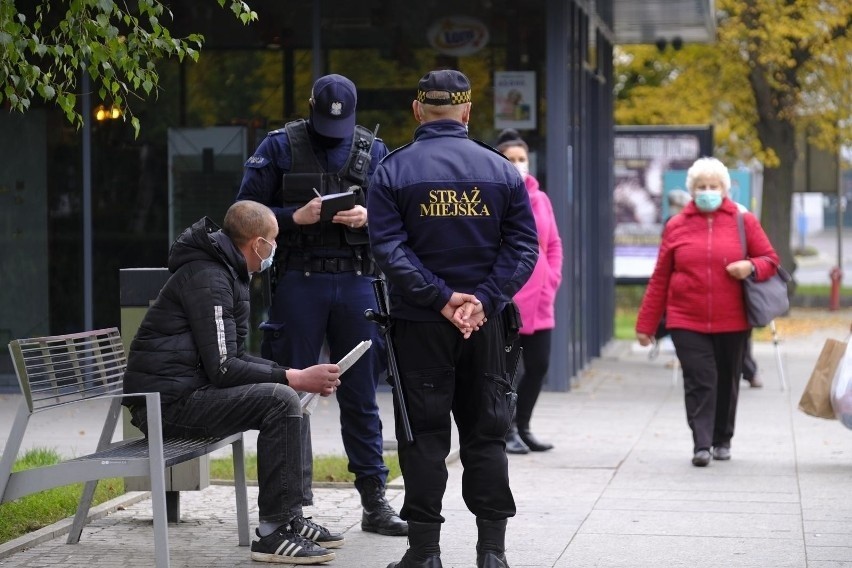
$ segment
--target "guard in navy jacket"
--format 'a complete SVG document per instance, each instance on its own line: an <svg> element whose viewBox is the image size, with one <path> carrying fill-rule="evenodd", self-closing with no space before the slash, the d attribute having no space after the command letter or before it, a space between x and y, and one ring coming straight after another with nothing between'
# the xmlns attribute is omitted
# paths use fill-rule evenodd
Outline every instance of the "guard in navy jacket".
<svg viewBox="0 0 852 568"><path fill-rule="evenodd" d="M371 283L375 270L369 248L365 193L369 176L389 150L372 132L356 124L357 95L354 83L344 76L333 74L320 77L312 87L310 119L288 122L284 128L269 133L246 163L244 175L237 199L259 201L274 210L280 227L274 270L274 293L267 320L260 327L265 331L260 354L283 365L300 367L318 363L324 341L328 343L330 360L336 362L363 340L371 339L374 345L349 369L336 397L339 405L342 439L362 502L362 530L393 536L405 536L408 528L385 499L385 486L388 470L383 459L382 425L375 396L384 361L378 327L362 317L367 308L377 309ZM322 196L346 192L355 187L355 205L342 210L329 219L322 214ZM312 459L309 416L303 420L303 445L306 450L303 481L306 506L312 504Z"/></svg>
<svg viewBox="0 0 852 568"><path fill-rule="evenodd" d="M441 566L439 547L442 501L448 475L445 463L451 444L451 412L457 424L464 467L463 498L476 517L478 526L477 561L478 568L505 568L504 538L507 518L515 514L515 504L509 485L505 438L510 422L508 400L511 388L506 374L504 308L531 274L538 255L537 235L526 188L514 165L493 149L467 137L472 89L466 76L455 69L428 72L420 81L412 112L419 125L412 142L383 158L371 181L367 207L371 222L370 243L377 263L387 277L392 333L414 438L413 444L406 444L397 419L400 462L407 485L401 516L409 524L409 548L400 562L390 563L389 568L433 568Z"/></svg>

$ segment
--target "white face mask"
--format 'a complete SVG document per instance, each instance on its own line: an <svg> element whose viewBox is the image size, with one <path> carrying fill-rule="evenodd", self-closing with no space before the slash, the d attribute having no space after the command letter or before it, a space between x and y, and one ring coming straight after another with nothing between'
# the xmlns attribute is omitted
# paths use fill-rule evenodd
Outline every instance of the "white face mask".
<svg viewBox="0 0 852 568"><path fill-rule="evenodd" d="M271 252L267 258L260 257L260 255L255 248L255 252L261 260L260 271L261 273L271 267L273 262L277 246L276 244L271 243L262 237L261 238L262 240L271 246Z"/></svg>
<svg viewBox="0 0 852 568"><path fill-rule="evenodd" d="M521 177L525 179L528 174L529 176L529 163L525 161L520 161L516 162L512 162L518 171L520 173Z"/></svg>

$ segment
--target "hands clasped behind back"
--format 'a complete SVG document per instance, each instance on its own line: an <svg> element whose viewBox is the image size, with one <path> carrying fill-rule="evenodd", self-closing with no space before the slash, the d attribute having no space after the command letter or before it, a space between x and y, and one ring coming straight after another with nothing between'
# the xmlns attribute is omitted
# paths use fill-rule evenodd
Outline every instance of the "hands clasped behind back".
<svg viewBox="0 0 852 568"><path fill-rule="evenodd" d="M287 376L290 387L297 391L314 393L318 393L322 396L328 396L334 393L340 384L340 367L336 364L328 363L324 363L301 369L288 369Z"/></svg>
<svg viewBox="0 0 852 568"><path fill-rule="evenodd" d="M465 339L469 338L474 331L478 331L483 324L487 321L482 304L474 295L454 292L450 299L441 311L442 315L455 325L463 335Z"/></svg>

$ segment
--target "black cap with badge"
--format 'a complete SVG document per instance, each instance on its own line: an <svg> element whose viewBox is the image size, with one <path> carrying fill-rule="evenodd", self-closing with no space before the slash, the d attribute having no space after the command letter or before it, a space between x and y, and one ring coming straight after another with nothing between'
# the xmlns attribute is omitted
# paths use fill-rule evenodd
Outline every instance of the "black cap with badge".
<svg viewBox="0 0 852 568"><path fill-rule="evenodd" d="M471 102L471 87L469 79L460 71L447 69L430 71L419 80L417 99L420 103L432 105L456 105Z"/></svg>
<svg viewBox="0 0 852 568"><path fill-rule="evenodd" d="M319 78L314 84L311 93L311 123L316 132L323 136L331 138L343 138L353 135L356 118L355 113L357 98L357 93L354 83L344 76L336 74L331 74Z"/></svg>

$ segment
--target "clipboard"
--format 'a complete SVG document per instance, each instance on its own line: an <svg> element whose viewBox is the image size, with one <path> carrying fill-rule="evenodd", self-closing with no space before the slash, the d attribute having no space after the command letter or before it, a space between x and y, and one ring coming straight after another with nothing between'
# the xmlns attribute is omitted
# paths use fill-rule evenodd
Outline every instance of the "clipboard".
<svg viewBox="0 0 852 568"><path fill-rule="evenodd" d="M345 373L372 345L372 340L364 340L358 344L348 353L342 358L337 363L341 370L341 374ZM306 415L310 415L317 405L321 396L317 393L307 393L301 400L302 413Z"/></svg>

